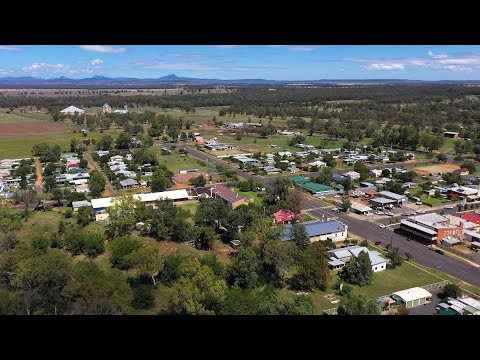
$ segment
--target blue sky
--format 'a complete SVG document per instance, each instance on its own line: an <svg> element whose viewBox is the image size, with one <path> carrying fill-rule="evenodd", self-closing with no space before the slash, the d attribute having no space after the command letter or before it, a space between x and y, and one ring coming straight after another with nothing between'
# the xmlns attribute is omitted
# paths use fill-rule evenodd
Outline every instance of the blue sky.
<svg viewBox="0 0 480 360"><path fill-rule="evenodd" d="M354 45L350 46L312 45L113 45L0 45L0 77L11 76L32 76L46 78L65 76L71 78L83 78L98 75L113 77L157 78L170 74L188 77L230 79L261 78L276 80L357 79L375 79L382 78L424 80L480 80L480 46L408 46L404 45L386 46L370 46Z"/></svg>

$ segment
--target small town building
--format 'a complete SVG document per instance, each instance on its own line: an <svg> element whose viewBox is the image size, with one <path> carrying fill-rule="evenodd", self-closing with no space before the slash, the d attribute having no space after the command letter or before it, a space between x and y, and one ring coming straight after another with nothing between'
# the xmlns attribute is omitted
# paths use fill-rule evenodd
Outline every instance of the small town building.
<svg viewBox="0 0 480 360"><path fill-rule="evenodd" d="M350 171L344 174L347 178L348 177L352 180L356 180L360 178L360 173L359 173L355 171Z"/></svg>
<svg viewBox="0 0 480 360"><path fill-rule="evenodd" d="M255 200L252 198L247 198L233 191L222 185L214 185L216 186L202 187L198 187L194 189L197 198L205 197L208 198L218 198L222 199L227 203L234 209L239 206L243 205L247 205Z"/></svg>
<svg viewBox="0 0 480 360"><path fill-rule="evenodd" d="M382 191L377 194L378 195L384 198L394 200L396 204L400 205L404 205L408 203L408 199L406 195L402 195L398 194L388 191Z"/></svg>
<svg viewBox="0 0 480 360"><path fill-rule="evenodd" d="M67 115L75 115L84 114L85 112L84 110L79 108L72 105L60 111L60 113Z"/></svg>
<svg viewBox="0 0 480 360"><path fill-rule="evenodd" d="M350 211L363 215L368 215L372 214L373 209L370 207L361 203L355 202L351 202L351 204Z"/></svg>
<svg viewBox="0 0 480 360"><path fill-rule="evenodd" d="M276 223L281 224L288 224L295 221L300 219L301 218L300 214L296 214L293 212L289 210L282 209L275 213L274 214L274 218Z"/></svg>
<svg viewBox="0 0 480 360"><path fill-rule="evenodd" d="M139 184L136 180L129 178L121 181L120 180L120 184L123 189L129 189L136 188L140 185Z"/></svg>
<svg viewBox="0 0 480 360"><path fill-rule="evenodd" d="M277 174L282 172L282 170L278 168L271 166L266 166L262 169L268 174Z"/></svg>
<svg viewBox="0 0 480 360"><path fill-rule="evenodd" d="M473 223L478 224L480 225L480 213L473 211L475 212L472 212L466 213L462 215L462 219L466 220Z"/></svg>
<svg viewBox="0 0 480 360"><path fill-rule="evenodd" d="M103 114L112 113L112 107L106 103L105 103L102 108L102 110Z"/></svg>
<svg viewBox="0 0 480 360"><path fill-rule="evenodd" d="M418 306L423 305L432 301L432 294L426 290L420 287L415 287L413 288L404 290L396 292L391 295L392 299L396 300L397 304L403 307L410 308Z"/></svg>
<svg viewBox="0 0 480 360"><path fill-rule="evenodd" d="M366 247L359 246L355 245L356 246L348 246L344 248L341 248L327 251L327 256L329 260L329 267L332 269L338 269L343 267L350 261L352 257L357 257L362 252L367 253L370 259L371 264L373 272L377 272L386 270L387 259L383 258L378 251L371 251Z"/></svg>
<svg viewBox="0 0 480 360"><path fill-rule="evenodd" d="M469 169L465 168L459 168L461 169L457 169L452 172L455 175L460 175L462 176L469 175Z"/></svg>
<svg viewBox="0 0 480 360"><path fill-rule="evenodd" d="M83 201L73 201L72 203L72 207L74 212L77 212L80 207L90 207L91 205L91 203L90 202L86 200L81 200Z"/></svg>
<svg viewBox="0 0 480 360"><path fill-rule="evenodd" d="M463 239L463 230L464 223L460 222L458 225L452 224L449 218L435 213L431 213L427 214L402 219L400 223L400 229L415 236L422 238L437 245L444 239L451 238Z"/></svg>
<svg viewBox="0 0 480 360"><path fill-rule="evenodd" d="M316 220L303 223L310 238L310 242L320 241L324 241L328 239L328 238L335 242L343 241L347 238L348 226L341 222L337 220L320 221ZM290 224L285 227L283 235L281 240L287 241L293 239L292 232L293 226Z"/></svg>
<svg viewBox="0 0 480 360"><path fill-rule="evenodd" d="M452 138L460 138L459 133L457 132L447 131L443 133L444 138L445 137Z"/></svg>

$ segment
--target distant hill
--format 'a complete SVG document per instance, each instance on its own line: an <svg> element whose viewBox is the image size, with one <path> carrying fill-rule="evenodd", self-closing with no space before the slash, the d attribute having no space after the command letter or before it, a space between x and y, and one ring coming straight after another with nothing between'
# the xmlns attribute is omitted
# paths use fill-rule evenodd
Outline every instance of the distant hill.
<svg viewBox="0 0 480 360"><path fill-rule="evenodd" d="M148 86L157 87L163 84L174 85L185 85L206 84L213 85L217 84L230 85L253 85L270 84L274 85L317 84L417 84L421 83L468 84L480 84L479 80L463 81L448 80L446 81L430 81L399 79L331 79L309 80L281 80L253 79L209 79L182 77L170 73L169 75L154 79L145 79L122 77L113 78L102 76L94 76L89 78L79 79L71 79L64 76L57 78L49 79L45 79L33 77L6 77L0 78L0 86L4 88L17 86L22 87L40 87L38 86L53 87L57 86L64 87L94 87L103 86L110 87L114 86L121 87L146 87Z"/></svg>

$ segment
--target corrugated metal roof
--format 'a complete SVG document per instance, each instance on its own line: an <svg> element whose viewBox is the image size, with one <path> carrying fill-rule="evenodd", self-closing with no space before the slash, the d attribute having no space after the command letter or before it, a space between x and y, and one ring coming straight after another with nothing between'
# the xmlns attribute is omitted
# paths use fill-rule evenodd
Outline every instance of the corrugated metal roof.
<svg viewBox="0 0 480 360"><path fill-rule="evenodd" d="M310 238L311 237L341 232L346 231L346 226L342 223L336 220L331 220L329 221L315 221L307 222L303 223ZM288 225L285 227L284 234L282 240L291 240L291 233L292 225Z"/></svg>
<svg viewBox="0 0 480 360"><path fill-rule="evenodd" d="M432 297L432 294L430 293L426 290L420 287L416 287L412 288L392 293L395 295L400 298L404 301L407 302L423 298Z"/></svg>
<svg viewBox="0 0 480 360"><path fill-rule="evenodd" d="M382 191L378 193L380 194L379 195L385 196L392 199L399 200L405 199L406 197L405 195L401 195L388 191Z"/></svg>
<svg viewBox="0 0 480 360"><path fill-rule="evenodd" d="M143 202L152 202L158 200L167 199L176 200L190 197L185 189L176 190L161 192L141 194L137 194L133 195L134 198L139 200ZM110 197L105 198L91 199L92 206L94 209L105 208L109 207L114 205L114 198Z"/></svg>

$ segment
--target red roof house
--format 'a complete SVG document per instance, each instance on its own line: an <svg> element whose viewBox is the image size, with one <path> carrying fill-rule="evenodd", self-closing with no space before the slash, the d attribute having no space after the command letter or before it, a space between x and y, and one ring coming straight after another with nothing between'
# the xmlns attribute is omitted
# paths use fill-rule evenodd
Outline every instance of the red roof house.
<svg viewBox="0 0 480 360"><path fill-rule="evenodd" d="M467 213L462 216L462 219L478 224L480 224L480 214L479 214L475 212L469 212L471 213Z"/></svg>
<svg viewBox="0 0 480 360"><path fill-rule="evenodd" d="M280 224L284 224L292 222L292 221L300 219L300 215L299 214L295 214L291 211L282 209L275 213L274 212L275 221Z"/></svg>

